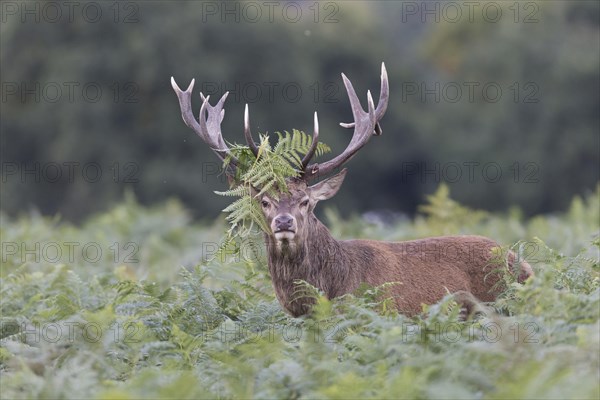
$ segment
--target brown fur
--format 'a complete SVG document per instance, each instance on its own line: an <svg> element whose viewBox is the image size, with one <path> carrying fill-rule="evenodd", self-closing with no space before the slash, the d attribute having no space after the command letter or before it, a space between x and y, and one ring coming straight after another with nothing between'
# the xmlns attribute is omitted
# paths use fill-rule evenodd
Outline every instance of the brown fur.
<svg viewBox="0 0 600 400"><path fill-rule="evenodd" d="M273 233L266 234L269 268L277 298L285 309L295 317L309 312L314 299L302 295L297 280L303 280L323 291L329 299L355 291L362 282L376 287L387 282L398 282L389 288L389 294L394 298L398 311L412 316L422 311L422 304L433 304L449 293L464 292L472 293L480 301L493 301L502 289L500 269L508 266L512 272L515 256L510 253L506 262L493 260L491 249L498 246L493 240L480 236L447 236L400 242L384 242L369 240L351 240L339 241L333 238L328 230L313 214L315 194L305 185L292 183L290 194L282 195L277 204L270 205L264 210L267 221L275 232L274 219L283 213L289 213L295 217L296 234L293 239L277 239ZM532 275L531 267L525 262L521 262L518 278L520 283ZM332 197L343 180L343 174L339 182L333 182L324 198ZM308 195L312 203L303 210L298 204Z"/></svg>

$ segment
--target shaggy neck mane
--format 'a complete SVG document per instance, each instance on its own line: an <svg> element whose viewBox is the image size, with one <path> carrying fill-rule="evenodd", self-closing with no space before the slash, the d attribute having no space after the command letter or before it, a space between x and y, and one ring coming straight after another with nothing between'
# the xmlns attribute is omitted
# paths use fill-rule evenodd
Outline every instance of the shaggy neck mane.
<svg viewBox="0 0 600 400"><path fill-rule="evenodd" d="M307 237L288 242L278 242L271 235L265 235L268 257L269 269L277 296L287 309L294 315L299 315L304 312L307 301L297 302L293 300L297 297L297 286L294 281L303 280L320 289L330 298L343 294L346 280L353 279L357 271L350 269L351 265L346 259L348 256L342 248L342 244L333 238L328 229L312 214L307 221L303 231L308 233Z"/></svg>

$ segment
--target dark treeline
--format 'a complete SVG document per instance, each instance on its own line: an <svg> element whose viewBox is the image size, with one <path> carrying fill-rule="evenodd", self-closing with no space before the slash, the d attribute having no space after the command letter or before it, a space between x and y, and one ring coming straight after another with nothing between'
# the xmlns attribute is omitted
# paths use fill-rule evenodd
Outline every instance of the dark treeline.
<svg viewBox="0 0 600 400"><path fill-rule="evenodd" d="M334 203L344 212L384 209L410 213L443 181L449 184L454 198L473 207L500 211L518 205L527 215L564 209L573 195L592 189L599 180L599 5L598 1L506 2L477 2L468 7L460 2L168 2L156 2L89 2L70 7L61 2L2 2L1 53L2 79L1 145L2 173L1 210L13 215L33 208L75 220L108 207L130 189L146 205L176 195L199 217L215 217L227 200L212 193L226 186L213 153L183 124L169 80L172 74L183 88L196 77L196 90L210 94L213 102L229 89L223 132L227 141L242 143L243 105L249 103L253 134L296 129L312 131L312 112L319 111L322 140L340 153L352 134L336 125L352 118L339 72L350 77L366 107L366 89L378 97L380 63L385 60L391 83L390 106L383 121L383 136L374 138L348 165L351 173ZM200 98L196 93L194 107L199 110Z"/></svg>

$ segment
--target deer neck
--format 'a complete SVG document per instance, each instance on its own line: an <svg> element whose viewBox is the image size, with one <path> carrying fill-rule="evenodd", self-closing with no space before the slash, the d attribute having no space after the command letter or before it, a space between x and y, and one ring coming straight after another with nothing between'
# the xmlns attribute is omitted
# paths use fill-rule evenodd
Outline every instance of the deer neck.
<svg viewBox="0 0 600 400"><path fill-rule="evenodd" d="M311 216L307 221L308 225L306 231L310 233L304 238L300 238L296 241L284 242L279 242L270 236L266 236L266 241L268 253L268 259L271 272L288 278L303 279L308 278L313 275L318 271L322 273L326 272L325 268L328 264L335 263L340 263L342 255L340 242L332 237L328 229L315 217Z"/></svg>
<svg viewBox="0 0 600 400"><path fill-rule="evenodd" d="M349 270L350 264L345 261L346 256L342 250L342 244L333 238L327 228L312 215L307 222L309 235L301 240L287 243L278 242L272 237L267 235L265 239L267 248L269 269L277 296L287 309L294 315L300 315L306 312L305 306L307 302L293 302L297 288L295 281L302 280L307 282L323 291L330 298L339 295L344 278L351 275Z"/></svg>

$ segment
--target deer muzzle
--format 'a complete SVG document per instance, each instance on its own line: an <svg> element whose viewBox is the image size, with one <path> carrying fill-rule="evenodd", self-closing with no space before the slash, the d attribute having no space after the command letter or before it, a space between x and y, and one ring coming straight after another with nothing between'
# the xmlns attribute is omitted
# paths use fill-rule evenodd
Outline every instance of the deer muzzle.
<svg viewBox="0 0 600 400"><path fill-rule="evenodd" d="M294 238L296 233L297 228L296 219L291 215L286 213L278 215L273 219L271 226L274 235L277 240L290 240Z"/></svg>

